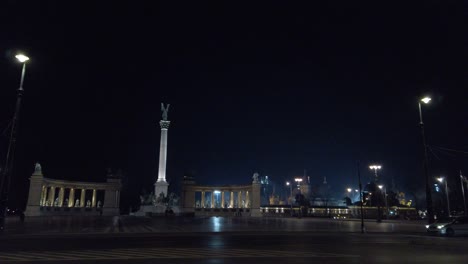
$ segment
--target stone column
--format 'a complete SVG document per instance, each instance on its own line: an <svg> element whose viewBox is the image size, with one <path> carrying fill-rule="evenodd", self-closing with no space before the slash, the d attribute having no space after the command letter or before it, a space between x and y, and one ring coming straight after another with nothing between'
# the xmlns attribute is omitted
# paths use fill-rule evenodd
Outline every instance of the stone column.
<svg viewBox="0 0 468 264"><path fill-rule="evenodd" d="M205 191L201 191L201 208L205 208Z"/></svg>
<svg viewBox="0 0 468 264"><path fill-rule="evenodd" d="M250 207L250 202L249 191L246 191L246 192L245 207L248 208Z"/></svg>
<svg viewBox="0 0 468 264"><path fill-rule="evenodd" d="M242 208L242 191L238 191L238 208Z"/></svg>
<svg viewBox="0 0 468 264"><path fill-rule="evenodd" d="M234 193L232 190L230 193L230 207L233 208L234 208Z"/></svg>
<svg viewBox="0 0 468 264"><path fill-rule="evenodd" d="M91 205L93 208L96 207L96 196L97 192L96 189L93 189L92 199L92 203Z"/></svg>
<svg viewBox="0 0 468 264"><path fill-rule="evenodd" d="M158 198L160 193L163 193L166 198L167 194L168 186L169 185L166 180L166 172L167 150L167 144L168 130L170 123L171 122L166 120L162 120L160 121L161 131L160 148L159 159L159 164L158 177L157 182L153 185L155 185L155 194Z"/></svg>
<svg viewBox="0 0 468 264"><path fill-rule="evenodd" d="M214 200L215 196L214 195L214 191L211 191L211 208L214 208L215 206Z"/></svg>
<svg viewBox="0 0 468 264"><path fill-rule="evenodd" d="M74 188L72 188L70 189L69 198L69 202L68 207L73 207L74 205L75 199L74 190L75 192Z"/></svg>
<svg viewBox="0 0 468 264"><path fill-rule="evenodd" d="M54 206L55 198L55 191L56 187L54 186L49 187L51 188L50 192L49 203L50 206Z"/></svg>
<svg viewBox="0 0 468 264"><path fill-rule="evenodd" d="M41 195L40 205L43 206L45 205L45 202L47 198L47 188L46 186L42 186L42 190Z"/></svg>
<svg viewBox="0 0 468 264"><path fill-rule="evenodd" d="M85 207L86 205L85 197L86 191L86 189L81 189L80 205L80 207Z"/></svg>
<svg viewBox="0 0 468 264"><path fill-rule="evenodd" d="M63 206L64 194L64 187L60 187L59 191L58 202L58 206L61 207Z"/></svg>
<svg viewBox="0 0 468 264"><path fill-rule="evenodd" d="M225 192L223 191L221 191L221 208L225 208L224 203L225 205L225 196L224 198Z"/></svg>

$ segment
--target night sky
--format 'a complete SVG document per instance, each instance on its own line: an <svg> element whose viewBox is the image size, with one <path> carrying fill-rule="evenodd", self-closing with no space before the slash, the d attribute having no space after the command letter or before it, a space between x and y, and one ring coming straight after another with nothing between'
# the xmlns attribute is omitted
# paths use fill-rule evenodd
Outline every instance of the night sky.
<svg viewBox="0 0 468 264"><path fill-rule="evenodd" d="M430 153L431 176L447 175L454 186L460 168L468 174L467 39L463 7L437 1L370 3L359 5L353 2L313 5L302 5L288 1L211 3L172 3L133 1L123 4L112 1L8 1L0 4L0 155L4 161L8 138L5 130L13 114L21 66L13 59L17 51L24 51L32 60L27 66L11 200L14 205L23 206L27 198L28 178L33 170L35 161L41 162L45 176L52 178L89 181L105 180L106 168L122 169L126 176L127 200L138 200L138 193L144 188L150 190L158 175L160 102L171 103L167 177L173 190L177 189L184 174L191 174L200 184L248 184L254 172L266 175L279 184L303 174L304 168L314 184L322 183L324 176L337 193L351 185L357 188L356 161L360 160L363 179L367 181L371 175L368 165L374 162L382 164L381 177L387 185L393 177L400 189L409 193L423 192L421 138L418 123L418 99L425 95L433 97L431 104L422 106L428 144L461 151L445 151L434 147Z"/></svg>

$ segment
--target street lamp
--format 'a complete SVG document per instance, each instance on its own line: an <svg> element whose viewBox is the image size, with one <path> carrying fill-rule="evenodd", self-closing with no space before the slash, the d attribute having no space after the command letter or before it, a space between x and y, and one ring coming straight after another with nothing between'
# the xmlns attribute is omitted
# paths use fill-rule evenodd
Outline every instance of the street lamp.
<svg viewBox="0 0 468 264"><path fill-rule="evenodd" d="M374 170L375 177L375 181L377 184L378 179L378 175L377 171L381 169L383 167L380 165L371 165L370 164L369 169Z"/></svg>
<svg viewBox="0 0 468 264"><path fill-rule="evenodd" d="M422 139L423 155L424 159L423 160L424 174L426 181L426 201L428 220L429 224L433 223L434 219L432 200L432 196L431 191L429 174L428 167L428 160L426 140L422 115L422 111L421 102L428 104L431 100L432 99L428 97L424 97L419 101L418 102L420 122L419 124L420 126Z"/></svg>
<svg viewBox="0 0 468 264"><path fill-rule="evenodd" d="M290 190L290 197L289 201L290 205L290 212L291 216L293 215L292 208L293 207L292 202L292 183L291 185L289 181L287 181L286 184L286 186L289 186Z"/></svg>
<svg viewBox="0 0 468 264"><path fill-rule="evenodd" d="M448 182L446 178L447 177L440 177L436 179L441 183L445 182L445 191L446 195L447 203L448 216L450 217L451 213L450 212L449 195L448 190Z"/></svg>
<svg viewBox="0 0 468 264"><path fill-rule="evenodd" d="M303 180L302 178L295 178L295 182L297 182L298 189L300 189L300 185Z"/></svg>
<svg viewBox="0 0 468 264"><path fill-rule="evenodd" d="M16 137L19 120L19 116L21 105L21 101L23 93L23 84L25 75L26 67L26 62L30 59L23 54L19 54L15 56L20 63L22 63L22 67L20 83L19 87L17 91L17 99L13 118L12 123L9 143L7 152L5 165L1 175L0 186L0 232L4 231L5 224L6 210L8 198L8 193L11 181L11 179L16 142Z"/></svg>
<svg viewBox="0 0 468 264"><path fill-rule="evenodd" d="M380 199L380 194L377 189L376 191L377 195L376 194L377 212L377 222L381 222L381 216ZM369 169L374 170L375 178L375 184L377 184L378 180L378 174L377 172L383 167L380 165L371 165L370 164Z"/></svg>
<svg viewBox="0 0 468 264"><path fill-rule="evenodd" d="M388 201L386 189L386 186L385 189L383 185L379 185L378 187L381 191L383 188L384 192L385 203L386 211L386 216L388 220L389 211L388 202Z"/></svg>

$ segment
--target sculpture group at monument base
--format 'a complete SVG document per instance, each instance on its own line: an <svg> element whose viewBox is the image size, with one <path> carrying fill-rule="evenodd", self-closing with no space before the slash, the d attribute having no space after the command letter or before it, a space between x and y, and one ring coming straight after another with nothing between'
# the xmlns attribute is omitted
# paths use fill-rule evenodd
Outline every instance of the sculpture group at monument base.
<svg viewBox="0 0 468 264"><path fill-rule="evenodd" d="M178 206L171 206L171 207L164 205L140 205L140 210L132 214L135 216L162 216L175 215L179 215L181 214L180 207Z"/></svg>

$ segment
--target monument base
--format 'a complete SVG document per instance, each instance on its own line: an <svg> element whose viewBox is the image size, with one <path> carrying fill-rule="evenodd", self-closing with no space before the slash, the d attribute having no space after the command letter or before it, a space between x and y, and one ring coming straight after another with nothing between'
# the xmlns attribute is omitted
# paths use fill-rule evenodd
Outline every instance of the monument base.
<svg viewBox="0 0 468 264"><path fill-rule="evenodd" d="M165 181L158 181L154 184L155 188L155 197L159 197L162 192L164 195L164 197L167 197L168 193L168 188L169 184Z"/></svg>
<svg viewBox="0 0 468 264"><path fill-rule="evenodd" d="M40 206L34 206L28 205L25 211L25 216L40 216L42 215L40 210Z"/></svg>
<svg viewBox="0 0 468 264"><path fill-rule="evenodd" d="M262 215L261 210L259 209L252 208L251 211L251 217L261 217Z"/></svg>
<svg viewBox="0 0 468 264"><path fill-rule="evenodd" d="M142 205L139 211L136 212L132 215L139 216L163 216L174 215L178 215L180 214L180 210L179 206L173 206L171 207L163 205ZM167 212L165 211L168 210Z"/></svg>

